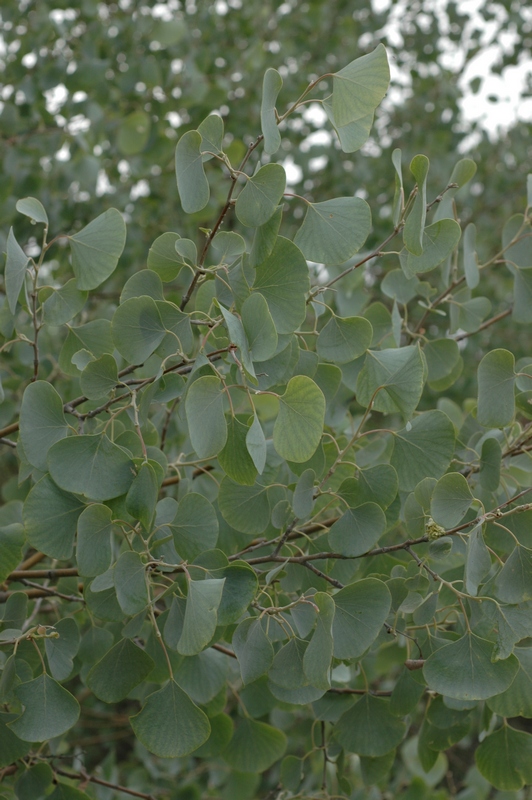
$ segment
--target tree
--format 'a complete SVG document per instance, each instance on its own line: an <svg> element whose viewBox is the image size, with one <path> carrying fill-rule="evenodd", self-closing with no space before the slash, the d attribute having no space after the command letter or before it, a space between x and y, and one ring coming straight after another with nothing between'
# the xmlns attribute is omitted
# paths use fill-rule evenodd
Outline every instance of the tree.
<svg viewBox="0 0 532 800"><path fill-rule="evenodd" d="M397 148L387 169L395 188L390 213L372 226L376 209L349 190L308 197L287 192L279 132L310 100L323 105L344 153L356 152L368 140L374 113L388 90L388 53L381 44L353 61L318 74L292 97L273 67L264 73L260 107L261 132L236 149L220 115L208 114L176 141L174 166L181 208L178 231L156 226L144 269L127 267L126 225L120 209L105 207L75 230L67 207L54 198L18 197L17 222L6 238L5 301L2 309L4 486L0 533L2 595L0 754L4 797L102 798L121 791L140 797L374 797L380 786L400 797L488 796L491 787L513 792L530 783L531 579L530 503L530 359L519 358L491 338L503 319L518 327L531 323L529 289L531 178L527 200L501 227L502 242L478 259L474 220L461 227L463 191L477 169L470 158L460 158L433 194L426 194L430 160L421 153L405 160ZM143 126L127 117L117 141L129 141ZM488 277L504 268L515 293L510 305L505 282ZM493 314L483 287L505 307Z"/></svg>

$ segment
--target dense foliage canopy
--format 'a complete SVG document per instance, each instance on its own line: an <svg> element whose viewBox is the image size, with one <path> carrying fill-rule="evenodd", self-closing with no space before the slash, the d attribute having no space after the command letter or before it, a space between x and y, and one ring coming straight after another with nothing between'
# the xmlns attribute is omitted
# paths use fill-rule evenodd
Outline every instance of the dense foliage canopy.
<svg viewBox="0 0 532 800"><path fill-rule="evenodd" d="M157 18L147 9L83 2L80 10L31 6L24 23L1 10L14 91L3 104L5 250L1 342L0 676L0 796L5 800L147 798L406 798L521 798L532 780L532 360L525 351L532 321L531 176L526 177L527 140L517 129L505 196L499 199L487 164L459 154L452 87L448 87L450 116L421 144L424 124L398 122L421 92L396 111L387 105L392 47L378 42L375 21L343 2L192 8ZM294 36L276 70L276 27L292 14ZM61 109L42 91L65 87ZM25 36L36 61L16 57ZM328 34L339 48L324 60L323 40ZM262 18L266 30L265 45L252 32ZM357 53L343 38L363 37ZM325 144L308 144L315 126ZM423 78L421 47L414 67ZM295 164L305 179L292 180Z"/></svg>

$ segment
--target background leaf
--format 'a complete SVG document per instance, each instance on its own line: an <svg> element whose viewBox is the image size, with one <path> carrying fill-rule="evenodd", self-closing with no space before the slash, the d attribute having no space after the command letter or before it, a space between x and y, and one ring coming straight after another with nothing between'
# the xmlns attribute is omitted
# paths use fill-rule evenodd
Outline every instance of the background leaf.
<svg viewBox="0 0 532 800"><path fill-rule="evenodd" d="M78 290L88 290L96 288L110 276L116 267L125 245L126 233L126 226L123 217L117 209L110 208L91 222L79 232L69 237L72 256L72 267L77 280Z"/></svg>

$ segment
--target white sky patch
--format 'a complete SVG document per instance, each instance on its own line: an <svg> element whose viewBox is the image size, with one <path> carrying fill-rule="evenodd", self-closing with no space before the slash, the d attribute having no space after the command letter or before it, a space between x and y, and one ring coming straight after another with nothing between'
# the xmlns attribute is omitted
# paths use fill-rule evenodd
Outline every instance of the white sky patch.
<svg viewBox="0 0 532 800"><path fill-rule="evenodd" d="M66 101L68 97L68 91L64 84L60 84L50 89L43 92L46 100L46 110L51 114L55 114L59 111Z"/></svg>
<svg viewBox="0 0 532 800"><path fill-rule="evenodd" d="M500 75L492 73L492 69L505 54L511 54L519 40L519 33L510 24L506 30L500 30L500 26L505 24L508 18L506 10L499 3L492 3L490 9L495 18L486 22L479 11L486 5L485 0L460 0L459 11L468 17L460 41L455 43L448 35L451 31L449 18L446 10L449 0L424 0L423 8L432 11L437 15L441 34L439 44L442 50L439 60L440 66L456 74L458 85L462 94L459 103L464 131L469 131L475 122L487 132L492 140L501 135L518 121L532 122L532 98L523 97L532 78L532 58L520 56L518 64L505 67ZM391 0L370 0L375 13L390 11L386 24L380 32L396 49L405 45L401 31L413 12L409 0L400 0L392 7ZM411 93L411 80L406 65L400 65L391 57L390 66L392 85L382 105L385 110L397 105ZM481 51L467 62L468 46L474 46L472 35L475 30L481 30L480 41ZM477 143L481 134L472 134L463 141L460 150L464 152ZM474 94L470 89L470 82L476 78L480 78L480 87ZM423 31L423 13L416 12L416 20Z"/></svg>
<svg viewBox="0 0 532 800"><path fill-rule="evenodd" d="M302 170L294 161L292 157L289 157L282 163L286 173L286 182L288 186L293 186L300 182L303 176Z"/></svg>

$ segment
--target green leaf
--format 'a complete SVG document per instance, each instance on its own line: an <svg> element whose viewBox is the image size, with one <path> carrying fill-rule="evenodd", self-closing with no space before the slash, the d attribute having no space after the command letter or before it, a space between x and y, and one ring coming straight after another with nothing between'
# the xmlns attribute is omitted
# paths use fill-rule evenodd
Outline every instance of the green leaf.
<svg viewBox="0 0 532 800"><path fill-rule="evenodd" d="M280 396L279 413L274 426L273 437L274 445L277 452L282 458L297 463L302 463L309 460L319 445L322 436L325 412L325 399L322 392L312 379L302 375L291 378L284 394Z"/></svg>
<svg viewBox="0 0 532 800"><path fill-rule="evenodd" d="M73 356L82 349L86 349L95 359L106 353L113 353L114 347L111 332L111 322L106 319L96 319L81 326L75 327L68 326L68 334L59 356L59 368L68 375L79 376L81 371L72 363Z"/></svg>
<svg viewBox="0 0 532 800"><path fill-rule="evenodd" d="M392 153L391 159L395 170L395 186L392 213L392 218L394 226L397 226L400 220L404 210L404 193L402 171L402 154L400 148L395 148Z"/></svg>
<svg viewBox="0 0 532 800"><path fill-rule="evenodd" d="M138 685L148 677L154 666L154 661L144 650L137 646L128 638L124 638L111 648L90 670L86 680L88 688L101 700L107 703L116 703L126 698L133 688Z"/></svg>
<svg viewBox="0 0 532 800"><path fill-rule="evenodd" d="M221 513L226 522L236 530L251 536L256 536L263 532L269 524L270 516L270 509L266 487L257 483L250 487L234 483L228 478L224 478L220 486L218 498L218 505Z"/></svg>
<svg viewBox="0 0 532 800"><path fill-rule="evenodd" d="M464 230L463 237L463 267L467 285L471 290L478 286L480 279L476 249L476 228L473 223L469 223Z"/></svg>
<svg viewBox="0 0 532 800"><path fill-rule="evenodd" d="M257 382L248 343L241 320L236 315L232 314L220 304L218 304L225 322L228 332L229 341L239 348L240 359L249 380L256 385Z"/></svg>
<svg viewBox="0 0 532 800"><path fill-rule="evenodd" d="M374 578L366 578L347 586L333 596L336 608L333 626L334 656L341 659L350 659L362 655L377 637L391 608L391 595L386 585L381 581Z"/></svg>
<svg viewBox="0 0 532 800"><path fill-rule="evenodd" d="M254 485L257 474L257 470L247 448L246 440L249 429L235 418L231 416L229 420L227 441L218 456L218 460L220 465L228 476L237 483L247 485Z"/></svg>
<svg viewBox="0 0 532 800"><path fill-rule="evenodd" d="M223 119L217 114L209 114L200 124L197 130L201 137L200 151L202 152L204 161L212 159L212 155L206 155L206 152L218 154L222 152L222 145L224 133L224 126Z"/></svg>
<svg viewBox="0 0 532 800"><path fill-rule="evenodd" d="M48 763L42 762L33 765L24 771L17 780L15 786L15 792L18 800L44 800L48 789L52 783L54 776L52 769Z"/></svg>
<svg viewBox="0 0 532 800"><path fill-rule="evenodd" d="M262 263L256 266L256 275L253 287L253 292L260 292L266 300L278 334L291 333L303 322L306 316L306 293L310 286L308 268L306 261L301 252L291 241L279 236L271 253Z"/></svg>
<svg viewBox="0 0 532 800"><path fill-rule="evenodd" d="M522 603L532 599L532 550L518 545L512 552L506 561L502 569L496 577L496 589L497 597L505 603L514 604Z"/></svg>
<svg viewBox="0 0 532 800"><path fill-rule="evenodd" d="M470 289L464 289L454 294L450 309L451 329L453 332L461 329L467 332L475 332L485 318L491 312L491 303L486 297L477 297L470 299Z"/></svg>
<svg viewBox="0 0 532 800"><path fill-rule="evenodd" d="M371 228L371 211L366 201L357 197L340 197L318 203L308 203L304 221L295 236L294 241L307 259L326 264L342 264L358 252L366 240Z"/></svg>
<svg viewBox="0 0 532 800"><path fill-rule="evenodd" d="M412 420L409 429L403 429L394 436L394 447L391 459L391 464L396 470L399 481L399 488L404 491L413 491L419 482L425 477L440 478L446 471L454 453L455 439L455 429L449 417L439 410L433 410L421 414Z"/></svg>
<svg viewBox="0 0 532 800"><path fill-rule="evenodd" d="M478 368L478 402L477 419L480 424L488 428L497 427L501 428L511 423L515 413L515 397L514 393L515 375L515 358L508 350L496 349L486 354L482 359Z"/></svg>
<svg viewBox="0 0 532 800"><path fill-rule="evenodd" d="M431 515L437 524L441 525L445 528L451 528L459 524L473 501L473 496L466 479L461 473L451 472L443 476L437 483L433 490L431 502Z"/></svg>
<svg viewBox="0 0 532 800"><path fill-rule="evenodd" d="M516 323L525 324L532 322L532 275L530 271L517 269L510 265L508 266L514 277L513 300L513 305L512 318Z"/></svg>
<svg viewBox="0 0 532 800"><path fill-rule="evenodd" d="M262 474L265 466L267 454L267 448L265 436L259 421L255 413L253 421L246 434L246 446L249 454L254 464L258 474Z"/></svg>
<svg viewBox="0 0 532 800"><path fill-rule="evenodd" d="M493 492L497 490L500 482L500 477L502 454L501 446L497 439L490 437L484 440L482 444L480 463L479 478L480 485L485 489Z"/></svg>
<svg viewBox="0 0 532 800"><path fill-rule="evenodd" d="M16 210L20 213L30 218L35 223L42 223L48 226L48 219L47 214L42 204L38 199L31 197L27 197L17 201L16 206Z"/></svg>
<svg viewBox="0 0 532 800"><path fill-rule="evenodd" d="M174 677L195 703L210 703L216 696L220 697L228 678L228 670L229 666L227 656L213 649L208 649L195 656L182 659Z"/></svg>
<svg viewBox="0 0 532 800"><path fill-rule="evenodd" d="M218 521L215 510L209 501L201 495L193 492L188 492L179 502L176 516L172 523L169 527L172 533L176 550L182 559L190 561L202 553L215 548L218 537Z"/></svg>
<svg viewBox="0 0 532 800"><path fill-rule="evenodd" d="M88 295L87 291L80 291L78 288L77 280L73 278L65 283L62 287L52 292L43 303L43 310L45 322L51 325L59 326L68 322L82 310L86 302Z"/></svg>
<svg viewBox="0 0 532 800"><path fill-rule="evenodd" d="M263 295L258 292L254 292L244 302L241 309L242 324L244 329L252 361L259 362L269 359L275 354L278 343L278 337L274 322L269 310L267 302Z"/></svg>
<svg viewBox="0 0 532 800"><path fill-rule="evenodd" d="M223 448L227 439L227 425L225 417L223 400L224 396L223 387L220 379L214 376L208 375L199 378L193 382L187 392L185 403L185 408L192 446L200 459L204 459L217 455Z"/></svg>
<svg viewBox="0 0 532 800"><path fill-rule="evenodd" d="M235 206L235 212L238 219L245 226L256 228L266 223L274 214L283 196L286 186L286 174L284 168L279 164L270 163L262 167L248 180L237 198Z"/></svg>
<svg viewBox="0 0 532 800"><path fill-rule="evenodd" d="M505 691L511 684L519 668L519 663L513 654L503 661L492 662L494 647L492 643L472 633L466 633L462 638L438 648L426 661L423 670L424 676L431 690L458 700L483 700Z"/></svg>
<svg viewBox="0 0 532 800"><path fill-rule="evenodd" d="M255 571L245 561L235 561L223 569L217 570L212 574L225 580L221 599L217 614L217 624L221 626L234 624L239 620L255 597L258 587L258 580Z"/></svg>
<svg viewBox="0 0 532 800"><path fill-rule="evenodd" d="M532 735L523 731L514 730L505 724L500 729L486 737L475 752L475 760L480 773L496 788L504 792L514 792L519 790L526 784L532 783Z"/></svg>
<svg viewBox="0 0 532 800"><path fill-rule="evenodd" d="M7 254L4 275L6 296L9 309L13 315L15 313L19 296L24 283L27 266L30 260L26 255L18 243L13 233L13 229L11 227L7 239L6 250Z"/></svg>
<svg viewBox="0 0 532 800"><path fill-rule="evenodd" d="M144 110L137 110L123 118L118 129L117 142L118 149L124 156L133 156L143 151L147 144L150 136L151 122L150 116Z"/></svg>
<svg viewBox="0 0 532 800"><path fill-rule="evenodd" d="M368 502L376 503L384 509L388 508L397 495L398 485L398 479L395 469L388 464L380 464L374 467L359 471L357 479L349 478L342 483L338 491L352 509Z"/></svg>
<svg viewBox="0 0 532 800"><path fill-rule="evenodd" d="M220 713L214 716L209 718L211 729L211 733L207 741L198 749L194 753L194 758L205 758L210 759L218 757L228 745L233 735L233 723L231 718L228 714Z"/></svg>
<svg viewBox="0 0 532 800"><path fill-rule="evenodd" d="M4 628L9 629L15 629L22 630L27 617L28 596L22 591L14 591L7 598L2 610L2 623Z"/></svg>
<svg viewBox="0 0 532 800"><path fill-rule="evenodd" d="M332 103L334 118L337 125L341 127L365 117L374 111L383 98L387 90L389 82L389 69L386 48L380 43L374 51L355 60L338 72L334 74Z"/></svg>
<svg viewBox="0 0 532 800"><path fill-rule="evenodd" d="M370 786L381 782L386 779L394 763L396 751L392 750L383 756L377 757L360 757L360 766L363 779L366 786Z"/></svg>
<svg viewBox="0 0 532 800"><path fill-rule="evenodd" d="M423 250L420 256L403 250L400 255L400 263L406 277L411 278L417 274L430 271L443 262L452 252L458 244L461 236L461 230L459 225L454 219L443 219L425 228L423 232Z"/></svg>
<svg viewBox="0 0 532 800"><path fill-rule="evenodd" d="M46 471L46 466L48 451L53 444L67 436L69 428L63 412L63 404L60 396L51 384L46 381L35 381L26 387L21 404L20 415L20 437L24 450L25 456L29 463L42 471Z"/></svg>
<svg viewBox="0 0 532 800"><path fill-rule="evenodd" d="M189 353L193 350L194 341L189 316L184 313L173 303L164 301L157 301L157 307L159 311L163 325L167 332L161 343L156 350L156 354L163 358L174 355L178 353Z"/></svg>
<svg viewBox="0 0 532 800"><path fill-rule="evenodd" d="M532 268L532 258L530 244L530 231L527 226L524 216L520 214L516 214L508 219L504 226L502 236L502 244L505 249L504 258L514 266L520 269L528 269ZM516 243L510 246L510 243L516 238Z"/></svg>
<svg viewBox="0 0 532 800"><path fill-rule="evenodd" d="M30 744L19 739L6 725L15 719L17 715L15 714L0 713L0 768L3 768L26 756L30 748Z"/></svg>
<svg viewBox="0 0 532 800"><path fill-rule="evenodd" d="M22 684L15 689L15 693L24 707L22 714L16 719L8 723L8 727L22 740L32 742L42 742L59 736L71 728L79 718L80 708L76 699L58 683L47 675L43 674L37 678Z"/></svg>
<svg viewBox="0 0 532 800"><path fill-rule="evenodd" d="M414 298L418 292L420 285L419 281L416 276L408 280L401 269L394 269L386 273L380 285L381 290L389 297L404 305Z"/></svg>
<svg viewBox="0 0 532 800"><path fill-rule="evenodd" d="M183 263L182 258L176 253L175 244L180 237L177 233L171 232L166 232L157 238L154 242L149 251L147 261L147 267L157 273L163 282L170 282L174 280L182 269Z"/></svg>
<svg viewBox="0 0 532 800"><path fill-rule="evenodd" d="M520 668L514 680L508 689L501 694L490 698L487 702L488 707L495 713L507 718L518 717L532 718L532 648L517 648L515 654L519 660Z"/></svg>
<svg viewBox="0 0 532 800"><path fill-rule="evenodd" d="M112 333L114 344L122 356L131 364L140 364L150 356L162 341L166 333L166 329L163 323L156 303L151 297L143 296L127 300L117 308L113 316L112 325Z"/></svg>
<svg viewBox="0 0 532 800"><path fill-rule="evenodd" d="M416 155L412 160L410 164L410 170L416 181L417 192L413 207L406 220L403 231L403 239L406 249L412 254L419 257L423 254L424 250L423 232L425 227L426 211L426 182L429 169L429 159L423 155Z"/></svg>
<svg viewBox="0 0 532 800"><path fill-rule="evenodd" d="M344 318L333 315L321 331L317 339L316 350L321 358L339 364L345 364L363 355L371 344L373 336L373 330L371 325L364 317L354 317Z"/></svg>
<svg viewBox="0 0 532 800"><path fill-rule="evenodd" d="M129 720L136 736L149 752L164 758L176 758L185 756L197 749L207 740L210 734L210 726L207 716L192 701L174 680L170 680L163 688L148 696L141 711Z"/></svg>
<svg viewBox="0 0 532 800"><path fill-rule="evenodd" d="M38 550L53 558L62 559L68 559L72 556L78 518L84 508L85 504L73 495L62 491L52 480L49 475L45 476L33 486L25 501L23 511L24 525L28 542Z"/></svg>
<svg viewBox="0 0 532 800"><path fill-rule="evenodd" d="M119 496L127 492L134 478L133 463L126 451L109 440L105 434L88 434L69 437L58 442L49 449L48 460L49 470L54 481L61 489L85 496L95 501L100 502Z"/></svg>
<svg viewBox="0 0 532 800"><path fill-rule="evenodd" d="M428 341L423 348L423 352L427 363L428 373L428 384L439 390L447 388L444 384L446 380L452 375L455 368L460 359L460 350L457 342L452 339L445 338Z"/></svg>
<svg viewBox="0 0 532 800"><path fill-rule="evenodd" d="M335 604L333 598L323 592L317 592L313 597L313 602L317 605L319 610L316 622L316 627L303 658L303 666L305 675L309 683L317 688L326 690L330 688L330 670L333 653L333 638L332 631L335 612Z"/></svg>
<svg viewBox="0 0 532 800"><path fill-rule="evenodd" d="M206 579L198 581L189 581L188 588L188 593L182 633L176 649L183 655L195 655L205 648L213 637L217 624L217 611L221 600L225 579Z"/></svg>
<svg viewBox="0 0 532 800"><path fill-rule="evenodd" d="M140 467L138 473L134 478L129 488L126 499L126 509L131 516L140 521L146 531L150 532L154 517L160 487L156 472L152 464L145 462Z"/></svg>
<svg viewBox="0 0 532 800"><path fill-rule="evenodd" d="M0 527L0 581L3 582L22 560L22 550L25 543L24 527L19 523L13 523L9 525Z"/></svg>
<svg viewBox="0 0 532 800"><path fill-rule="evenodd" d="M125 551L119 557L114 567L114 584L119 605L126 616L132 616L141 612L147 607L149 601L146 583L146 568L139 554L133 551Z"/></svg>
<svg viewBox="0 0 532 800"><path fill-rule="evenodd" d="M373 547L386 529L386 517L381 507L372 501L354 508L349 508L331 528L329 534L329 544L334 551L350 557L363 555Z"/></svg>
<svg viewBox="0 0 532 800"><path fill-rule="evenodd" d="M331 124L334 128L338 136L342 150L346 153L351 153L357 151L362 147L369 137L374 118L374 111L359 119L342 126L338 125L334 117L332 101L332 94L328 97L323 99L323 107Z"/></svg>
<svg viewBox="0 0 532 800"><path fill-rule="evenodd" d="M223 758L233 769L244 772L264 772L284 755L287 745L287 738L283 732L265 723L250 719L245 717L240 723L228 747L223 754Z"/></svg>
<svg viewBox="0 0 532 800"><path fill-rule="evenodd" d="M217 254L220 263L232 264L236 258L244 253L246 249L246 243L242 236L232 231L219 231L213 239L211 247Z"/></svg>
<svg viewBox="0 0 532 800"><path fill-rule="evenodd" d="M91 400L97 400L109 395L112 390L117 386L119 379L117 365L114 357L108 354L105 354L98 359L89 362L83 371L81 377L81 387L82 391L87 398Z"/></svg>
<svg viewBox="0 0 532 800"><path fill-rule="evenodd" d="M368 693L346 712L337 722L335 728L335 737L348 752L354 752L361 756L372 757L383 756L398 745L402 740L406 732L406 724L390 712L390 701L383 698L375 697Z"/></svg>
<svg viewBox="0 0 532 800"><path fill-rule="evenodd" d="M281 782L284 787L294 794L296 794L304 777L303 768L304 760L290 755L284 758L281 764L280 777Z"/></svg>
<svg viewBox="0 0 532 800"><path fill-rule="evenodd" d="M54 624L55 631L59 634L59 638L49 638L45 639L45 649L51 674L58 681L63 681L69 677L73 669L74 665L73 660L78 651L80 642L80 635L78 626L74 618L70 617L65 617Z"/></svg>
<svg viewBox="0 0 532 800"><path fill-rule="evenodd" d="M80 575L90 577L102 574L108 570L111 565L112 552L111 547L111 537L113 529L111 510L107 506L100 504L91 504L85 508L79 517L77 523L76 558Z"/></svg>
<svg viewBox="0 0 532 800"><path fill-rule="evenodd" d="M123 287L120 296L120 304L134 297L148 296L155 300L164 300L164 293L161 279L155 271L148 269L141 269L131 275Z"/></svg>
<svg viewBox="0 0 532 800"><path fill-rule="evenodd" d="M233 649L238 659L243 683L248 684L256 680L270 670L274 655L273 647L266 634L260 619L248 617L242 621L234 632L232 640Z"/></svg>
<svg viewBox="0 0 532 800"><path fill-rule="evenodd" d="M263 225L255 229L252 245L247 264L248 268L254 268L265 261L270 255L276 243L283 215L283 208L281 204L277 209L272 217ZM243 276L245 272L240 273Z"/></svg>
<svg viewBox="0 0 532 800"><path fill-rule="evenodd" d="M489 572L491 568L491 558L483 538L482 526L478 525L469 533L467 545L465 569L465 587L467 592L473 596L477 595L479 585Z"/></svg>
<svg viewBox="0 0 532 800"><path fill-rule="evenodd" d="M425 376L425 366L419 345L412 345L398 348L376 351L368 351L363 368L357 378L357 401L367 408L373 398L372 408L383 413L395 413L399 411L406 417L410 416L417 407L422 394Z"/></svg>
<svg viewBox="0 0 532 800"><path fill-rule="evenodd" d="M292 506L295 514L299 519L303 519L311 515L314 499L314 484L316 476L313 469L306 469L300 476L295 488L292 502Z"/></svg>
<svg viewBox="0 0 532 800"><path fill-rule="evenodd" d="M52 794L48 796L47 800L92 800L86 793L81 791L78 789L64 783L58 782Z"/></svg>
<svg viewBox="0 0 532 800"><path fill-rule="evenodd" d="M282 78L278 71L272 68L268 68L264 76L263 82L261 108L261 128L264 138L264 150L268 155L272 155L279 149L281 142L281 136L278 128L276 112L276 107L277 98L283 84Z"/></svg>
<svg viewBox="0 0 532 800"><path fill-rule="evenodd" d="M201 153L202 137L198 130L190 130L181 137L177 144L175 156L175 165L178 191L183 209L189 215L200 211L209 203L210 191L209 184L204 171L202 154Z"/></svg>
<svg viewBox="0 0 532 800"><path fill-rule="evenodd" d="M90 223L80 231L69 238L72 256L72 267L77 280L78 290L94 290L113 273L124 248L126 237L126 225L123 217L117 209L110 208Z"/></svg>

